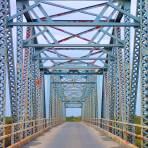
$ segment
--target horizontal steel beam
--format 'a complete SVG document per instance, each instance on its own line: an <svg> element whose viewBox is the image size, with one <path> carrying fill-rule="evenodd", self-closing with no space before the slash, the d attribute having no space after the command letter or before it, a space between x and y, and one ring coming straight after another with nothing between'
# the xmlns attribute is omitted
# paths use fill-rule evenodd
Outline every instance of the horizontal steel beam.
<svg viewBox="0 0 148 148"><path fill-rule="evenodd" d="M76 100L75 98L73 99L74 98L66 100L64 98L62 101L67 103L65 104L81 104L82 100L81 102L81 99L77 100L79 99Z"/></svg>
<svg viewBox="0 0 148 148"><path fill-rule="evenodd" d="M61 101L65 103L65 105L83 105L81 103L85 101L83 101L79 102L81 101L76 102L78 101Z"/></svg>
<svg viewBox="0 0 148 148"><path fill-rule="evenodd" d="M98 66L85 66L87 67L81 66L72 66L74 67L70 66L68 66L64 65L66 66L62 66L48 67L40 67L40 69L45 70L49 70L47 69L51 70L49 69L56 70L103 70L106 68L102 67L102 68Z"/></svg>
<svg viewBox="0 0 148 148"><path fill-rule="evenodd" d="M45 60L43 61L50 60L108 60L108 58L91 58L87 57L83 58L79 57L81 58L72 58L66 57L68 58L62 57L40 57L42 58L38 57L32 58L35 60Z"/></svg>
<svg viewBox="0 0 148 148"><path fill-rule="evenodd" d="M65 106L65 108L82 108L82 106Z"/></svg>
<svg viewBox="0 0 148 148"><path fill-rule="evenodd" d="M82 104L81 106L71 105L72 106L68 105L69 106L65 105L65 108L82 108Z"/></svg>
<svg viewBox="0 0 148 148"><path fill-rule="evenodd" d="M50 1L65 1L65 2L70 2L70 1L78 1L78 2L84 1L85 2L85 1L90 1L91 2L91 1L96 1L97 2L98 1L98 2L109 2L110 0L50 0ZM113 2L119 1L118 0L113 0ZM44 0L44 2L49 1L49 0ZM30 0L30 1L33 1L33 0ZM42 1L43 1L43 0Z"/></svg>
<svg viewBox="0 0 148 148"><path fill-rule="evenodd" d="M44 52L45 51L51 50L55 51L53 50L92 50L92 48L91 47L81 48L75 47L69 48L58 47L54 48L49 48L45 50L44 49L43 47ZM99 48L94 48L93 50L95 51L96 50L104 50ZM41 48L40 50L42 50Z"/></svg>
<svg viewBox="0 0 148 148"><path fill-rule="evenodd" d="M82 72L78 73L64 72L46 72L43 74L48 75L103 75L103 71L99 72L83 72L85 73Z"/></svg>
<svg viewBox="0 0 148 148"><path fill-rule="evenodd" d="M77 1L79 2L84 1L84 2L87 1L91 1L89 2L94 1L98 2L96 1L101 2L109 2L110 0L49 0L51 1L56 1L54 2L59 1L66 1L64 2ZM42 2L50 1L48 0L41 0L41 2L44 1ZM113 0L113 2L117 2L119 0ZM33 1L35 0L31 0L29 1Z"/></svg>
<svg viewBox="0 0 148 148"><path fill-rule="evenodd" d="M51 21L47 22L44 21L40 22L21 22L23 23L15 22L8 22L7 25L8 27L17 26L61 26L65 27L63 26L75 27L86 26L84 27L88 26L92 27L93 26L110 27L138 27L141 25L138 23L127 23L111 22L101 22L97 21L91 22L80 22L64 21Z"/></svg>
<svg viewBox="0 0 148 148"><path fill-rule="evenodd" d="M51 82L51 84L96 84L98 82Z"/></svg>
<svg viewBox="0 0 148 148"><path fill-rule="evenodd" d="M56 1L62 1L71 2L75 1L82 2L80 1L86 2L84 1L88 1L92 2L90 1L99 2L97 1L102 2L102 1L105 2L109 2L110 0L49 0L55 2L54 1L58 2ZM42 2L50 1L48 0L41 0L41 2L44 1ZM117 2L119 0L112 0L113 2ZM35 0L31 0L29 1L33 1Z"/></svg>
<svg viewBox="0 0 148 148"><path fill-rule="evenodd" d="M108 47L106 48L111 47L125 47L121 44L24 44L24 47Z"/></svg>

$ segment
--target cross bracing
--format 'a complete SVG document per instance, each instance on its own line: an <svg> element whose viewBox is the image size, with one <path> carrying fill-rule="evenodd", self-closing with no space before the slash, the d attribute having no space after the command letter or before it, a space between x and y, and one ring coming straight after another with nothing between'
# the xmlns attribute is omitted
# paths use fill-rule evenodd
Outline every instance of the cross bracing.
<svg viewBox="0 0 148 148"><path fill-rule="evenodd" d="M52 0L16 0L16 12L12 14L13 7L11 1L4 0L0 0L0 93L0 124L5 125L5 105L7 96L6 89L6 82L8 76L8 81L11 111L13 123L19 123L13 130L16 132L22 129L21 122L26 122L24 128L28 128L32 123L27 122L35 119L35 125L40 124L43 118L48 118L46 122L50 122L56 124L64 121L66 108L82 108L82 120L89 122L94 123L94 119L98 118L99 102L98 78L101 74L103 78L102 86L103 90L101 100L101 118L102 128L134 144L136 143L135 121L138 90L141 96L141 123L140 127L143 126L141 130L141 147L148 147L148 132L147 130L148 122L147 75L147 60L148 54L147 50L148 10L147 0L137 0L136 11L135 15L131 13L132 5L130 0ZM17 142L25 136L33 135L31 130L27 130L22 134L21 132L12 138L13 143ZM45 89L49 89L50 95L48 99L48 117L46 109ZM50 77L50 88L45 88L46 76ZM5 131L0 125L0 136L4 135ZM4 147L5 141L1 140L1 146ZM112 125L116 126L112 129L108 128ZM130 37L134 36L134 42ZM36 131L40 130L39 126ZM132 50L132 43L134 46Z"/></svg>

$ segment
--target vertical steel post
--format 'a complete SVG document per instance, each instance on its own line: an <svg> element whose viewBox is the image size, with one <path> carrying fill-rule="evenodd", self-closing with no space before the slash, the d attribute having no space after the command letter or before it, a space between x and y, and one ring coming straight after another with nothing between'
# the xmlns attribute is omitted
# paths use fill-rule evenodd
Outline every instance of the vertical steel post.
<svg viewBox="0 0 148 148"><path fill-rule="evenodd" d="M142 125L144 126L148 126L148 42L147 44L148 38L148 1L146 0L138 0L138 5L140 6L140 10L141 30L141 38L140 42L141 52L141 102L142 120ZM148 131L146 129L142 129L142 134L143 136L148 138ZM143 140L142 146L143 148L147 148L148 146L148 141Z"/></svg>
<svg viewBox="0 0 148 148"><path fill-rule="evenodd" d="M7 47L6 38L6 25L7 9L7 1L5 0L0 0L0 125L3 125L4 123L5 108L6 94L6 90L5 92L6 88L6 51ZM0 136L3 136L3 132L4 132L2 128L0 128ZM4 142L2 141L0 141L0 147L4 147Z"/></svg>
<svg viewBox="0 0 148 148"><path fill-rule="evenodd" d="M17 100L16 91L16 84L15 71L14 56L14 49L12 39L12 28L8 28L6 29L6 33L7 49L6 47L7 51L7 62L8 76L9 92L10 97L11 109L11 113L13 121L13 122L17 122L18 120ZM7 16L10 16L10 1L6 2L5 2L7 6Z"/></svg>
<svg viewBox="0 0 148 148"><path fill-rule="evenodd" d="M24 104L22 96L22 79L23 63L23 28L20 26L18 26L17 29L17 66L16 64L17 68L17 97L18 103L17 101L18 109L18 119L19 121L23 120L24 116ZM18 1L17 2L17 13L22 12L23 10L23 6L22 2ZM23 22L23 16L21 15L17 17L17 22L21 22L19 23Z"/></svg>

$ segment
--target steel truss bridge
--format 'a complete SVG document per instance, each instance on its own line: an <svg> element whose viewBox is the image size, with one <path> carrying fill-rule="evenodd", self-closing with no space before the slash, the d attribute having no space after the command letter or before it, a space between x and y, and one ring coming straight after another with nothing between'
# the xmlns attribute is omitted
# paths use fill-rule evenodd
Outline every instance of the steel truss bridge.
<svg viewBox="0 0 148 148"><path fill-rule="evenodd" d="M65 112L66 108L82 108L82 120L99 128L108 133L113 137L115 136L124 141L129 142L129 146L134 146L139 139L141 147L148 148L148 0L139 0L135 1L136 9L136 15L131 13L131 4L130 0L53 0L14 0L13 2L8 0L0 0L0 147L6 147L6 142L10 137L11 147L16 147L26 143L52 127L65 122ZM10 101L12 120L12 124L5 124L5 113L8 108L6 105L6 98L10 97ZM141 123L135 124L137 96L141 96L141 104L138 105L141 110ZM98 102L99 91L98 80L99 75L103 77L101 103L101 106ZM47 102L45 91L50 95ZM99 118L99 104L101 107L101 115ZM48 77L49 88L45 83L48 80L44 77ZM7 128L11 129L10 133L5 132ZM137 92L140 87L140 93ZM140 132L137 132L138 128Z"/></svg>

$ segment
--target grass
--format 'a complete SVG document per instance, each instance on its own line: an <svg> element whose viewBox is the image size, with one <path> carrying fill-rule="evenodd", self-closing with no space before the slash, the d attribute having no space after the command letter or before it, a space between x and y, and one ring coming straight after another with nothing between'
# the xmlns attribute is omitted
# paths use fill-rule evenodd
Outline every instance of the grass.
<svg viewBox="0 0 148 148"><path fill-rule="evenodd" d="M66 122L81 122L81 117L80 116L78 117L70 116L72 117L66 117Z"/></svg>

